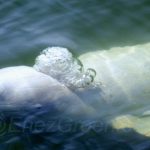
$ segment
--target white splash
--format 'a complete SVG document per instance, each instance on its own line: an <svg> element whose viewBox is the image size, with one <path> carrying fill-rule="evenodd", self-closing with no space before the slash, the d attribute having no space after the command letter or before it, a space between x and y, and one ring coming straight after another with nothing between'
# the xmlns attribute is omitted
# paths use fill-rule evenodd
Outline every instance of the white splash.
<svg viewBox="0 0 150 150"><path fill-rule="evenodd" d="M41 53L36 59L35 64L33 67L38 71L46 74L56 79L60 82L66 86L71 87L85 87L92 84L93 81L96 74L96 72L92 69L87 69L85 72L83 69L82 63L71 54L68 49L60 47L49 47L45 49L41 52Z"/></svg>

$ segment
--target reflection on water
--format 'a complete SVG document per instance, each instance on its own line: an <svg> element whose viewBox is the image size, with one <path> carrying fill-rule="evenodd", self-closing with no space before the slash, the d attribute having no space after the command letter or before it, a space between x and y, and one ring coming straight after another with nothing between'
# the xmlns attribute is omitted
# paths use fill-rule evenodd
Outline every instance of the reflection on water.
<svg viewBox="0 0 150 150"><path fill-rule="evenodd" d="M74 53L77 55L90 51L98 49L107 49L114 46L122 46L139 44L149 42L150 40L150 30L149 26L150 22L149 17L149 0L135 0L131 1L125 0L110 1L98 0L40 0L36 1L26 0L0 0L0 67L25 64L26 65L33 65L35 56L43 49L49 46L61 46L69 48ZM78 129L67 132L60 132L60 130L45 132L31 132L27 129L22 133L22 124L30 115L25 116L21 115L21 120L13 121L13 125L10 119L2 115L0 117L1 122L0 129L0 146L3 150L7 149L14 150L26 149L41 150L56 149L73 150L80 149L107 150L116 149L125 150L129 149L144 150L150 147L149 139L138 134L133 131L116 131L109 126L105 131L103 127L100 133L92 129L86 132L82 132L79 124L71 121L71 125L76 125ZM10 125L15 126L19 132L7 132L5 131L10 131ZM105 126L101 121L100 124ZM6 123L4 127L2 123ZM58 123L56 125L58 128Z"/></svg>

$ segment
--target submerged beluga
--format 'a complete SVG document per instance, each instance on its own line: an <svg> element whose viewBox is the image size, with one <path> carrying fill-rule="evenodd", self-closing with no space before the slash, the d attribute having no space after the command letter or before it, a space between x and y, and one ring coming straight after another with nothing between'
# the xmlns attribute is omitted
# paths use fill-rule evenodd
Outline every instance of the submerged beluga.
<svg viewBox="0 0 150 150"><path fill-rule="evenodd" d="M17 66L0 69L0 107L3 109L18 109L24 107L31 107L31 109L38 106L44 107L49 105L50 110L52 106L64 115L69 115L75 118L81 117L98 119L102 118L111 123L113 127L118 129L123 128L131 128L144 135L150 136L150 128L149 130L150 121L149 117L150 113L150 43L145 43L147 44L123 47L115 47L108 50L100 50L83 54L77 59L65 48L55 47L45 49L37 58L33 67L23 66Z"/></svg>

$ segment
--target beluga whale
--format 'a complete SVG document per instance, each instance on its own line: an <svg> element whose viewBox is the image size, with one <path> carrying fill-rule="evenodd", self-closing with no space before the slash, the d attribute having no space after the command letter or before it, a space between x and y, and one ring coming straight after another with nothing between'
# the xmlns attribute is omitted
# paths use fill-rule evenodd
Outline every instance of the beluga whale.
<svg viewBox="0 0 150 150"><path fill-rule="evenodd" d="M50 111L55 110L59 112L63 116L69 116L73 118L81 118L103 119L110 123L115 129L130 128L135 130L139 133L150 137L150 131L149 127L150 123L150 59L150 43L138 45L121 47L114 47L108 50L99 50L88 52L79 56L78 58L74 57L72 53L66 48L62 47L49 47L43 50L35 60L35 64L32 66L14 66L0 69L0 107L1 111L12 110L17 110L19 111L24 108L35 109L47 107ZM52 114L50 113L47 117L48 117Z"/></svg>

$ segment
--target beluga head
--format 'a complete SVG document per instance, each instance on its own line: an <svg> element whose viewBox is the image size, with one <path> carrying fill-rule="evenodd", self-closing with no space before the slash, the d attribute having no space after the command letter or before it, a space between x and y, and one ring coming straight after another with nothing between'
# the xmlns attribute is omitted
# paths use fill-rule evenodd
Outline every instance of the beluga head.
<svg viewBox="0 0 150 150"><path fill-rule="evenodd" d="M91 69L90 68L85 71L84 71L82 63L78 59L73 56L71 52L70 53L68 49L61 47L49 47L45 49L44 49L36 59L35 61L35 65L33 67L38 71L48 75L54 78L60 82L61 83L68 87L74 87L83 88L93 84L94 78L96 75L96 74L95 70Z"/></svg>

